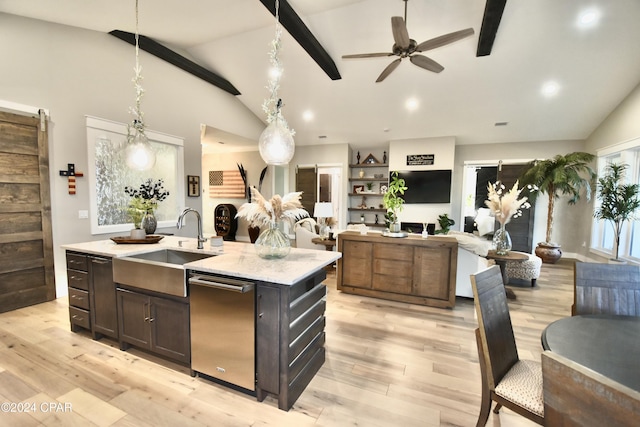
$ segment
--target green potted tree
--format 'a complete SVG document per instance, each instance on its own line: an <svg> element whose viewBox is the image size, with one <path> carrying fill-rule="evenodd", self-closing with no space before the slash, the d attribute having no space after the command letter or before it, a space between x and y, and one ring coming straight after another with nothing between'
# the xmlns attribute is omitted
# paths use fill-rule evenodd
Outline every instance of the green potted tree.
<svg viewBox="0 0 640 427"><path fill-rule="evenodd" d="M449 218L447 213L438 216L438 222L440 226L440 230L438 230L434 233L439 234L445 234L449 233L450 229L451 226L455 225L455 221L453 219Z"/></svg>
<svg viewBox="0 0 640 427"><path fill-rule="evenodd" d="M599 206L594 213L594 217L599 220L605 220L610 221L614 232L614 240L613 253L615 261L620 262L619 255L619 250L620 238L623 226L626 221L633 219L635 212L640 206L640 200L638 196L638 192L640 187L638 184L624 184L624 177L628 164L623 164L609 163L605 168L605 172L604 176L598 179L597 190L597 197L600 202Z"/></svg>
<svg viewBox="0 0 640 427"><path fill-rule="evenodd" d="M404 195L404 191L407 190L404 179L398 177L398 171L391 172L391 179L387 191L383 197L383 202L384 208L388 210L385 216L385 222L390 232L396 233L400 231L400 224L398 220L398 213L401 212L404 206L404 199L400 196Z"/></svg>
<svg viewBox="0 0 640 427"><path fill-rule="evenodd" d="M574 204L579 200L582 192L590 201L592 185L595 181L596 175L590 165L596 156L585 152L574 152L564 155L556 155L553 159L541 160L535 160L527 164L524 171L520 177L519 182L530 190L530 199L534 200L538 192L548 194L548 199L547 221L545 241L538 244L534 252L546 263L556 263L562 255L560 244L551 241L553 226L555 201L562 196L569 196L568 204Z"/></svg>

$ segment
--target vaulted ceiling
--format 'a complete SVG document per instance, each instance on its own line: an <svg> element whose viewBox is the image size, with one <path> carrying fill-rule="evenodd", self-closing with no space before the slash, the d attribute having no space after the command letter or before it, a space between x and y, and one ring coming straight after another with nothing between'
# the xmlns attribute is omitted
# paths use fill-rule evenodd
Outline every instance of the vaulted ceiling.
<svg viewBox="0 0 640 427"><path fill-rule="evenodd" d="M463 0L409 0L407 4L407 26L410 36L418 42L465 28L474 28L475 35L424 53L445 67L441 74L427 71L405 60L381 84L374 81L395 56L360 59L342 59L342 55L392 51L391 16L404 16L404 0L288 0L289 5L335 65L341 79L332 79L288 33L284 33L281 57L284 68L280 92L284 105L283 113L296 132L297 145L349 143L356 147L374 146L391 140L455 135L458 144L585 139L640 81L640 24L640 3L636 0L507 0L489 56L477 56L486 2ZM267 95L268 49L274 34L274 18L266 6L274 0L140 0L140 33L223 78L241 93L236 98L262 119L262 102ZM107 33L113 30L135 32L134 0L0 0L0 11ZM580 14L590 8L600 15L595 25L578 26ZM555 93L543 95L543 85L555 81ZM310 120L303 119L305 111L313 114ZM244 135L244 143L258 136ZM411 110L405 105L411 98L414 104ZM489 0L499 4L505 0Z"/></svg>

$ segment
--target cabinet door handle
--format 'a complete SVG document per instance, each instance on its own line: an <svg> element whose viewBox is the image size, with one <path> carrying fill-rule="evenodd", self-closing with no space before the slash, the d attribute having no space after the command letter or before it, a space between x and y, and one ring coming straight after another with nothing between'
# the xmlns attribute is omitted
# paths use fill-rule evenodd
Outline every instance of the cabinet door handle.
<svg viewBox="0 0 640 427"><path fill-rule="evenodd" d="M82 298L84 297L78 296L74 294L75 295L71 295L71 298L74 299L81 301L85 298Z"/></svg>
<svg viewBox="0 0 640 427"><path fill-rule="evenodd" d="M81 317L77 316L78 315L74 315L73 314L72 319L81 321L85 318Z"/></svg>
<svg viewBox="0 0 640 427"><path fill-rule="evenodd" d="M143 306L143 313L144 321L149 323L150 317L147 313L148 313L148 308L149 304L147 303L146 302Z"/></svg>
<svg viewBox="0 0 640 427"><path fill-rule="evenodd" d="M92 262L98 264L108 264L109 262L109 260L98 258L92 258Z"/></svg>

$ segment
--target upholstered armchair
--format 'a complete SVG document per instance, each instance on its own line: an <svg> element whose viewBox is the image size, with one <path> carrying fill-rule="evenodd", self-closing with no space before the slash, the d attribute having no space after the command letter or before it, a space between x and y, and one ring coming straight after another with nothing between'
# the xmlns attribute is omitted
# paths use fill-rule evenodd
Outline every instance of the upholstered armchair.
<svg viewBox="0 0 640 427"><path fill-rule="evenodd" d="M304 218L296 223L294 226L295 237L295 245L297 248L312 249L325 250L325 246L313 243L312 239L321 237L318 233L318 226L316 222L313 218Z"/></svg>

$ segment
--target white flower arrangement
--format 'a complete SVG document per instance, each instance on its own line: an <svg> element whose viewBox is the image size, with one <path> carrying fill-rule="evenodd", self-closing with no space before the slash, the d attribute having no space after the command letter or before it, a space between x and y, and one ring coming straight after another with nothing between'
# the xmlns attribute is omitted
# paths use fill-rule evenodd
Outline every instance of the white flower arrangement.
<svg viewBox="0 0 640 427"><path fill-rule="evenodd" d="M270 200L266 200L255 187L251 187L252 202L244 203L239 209L236 218L244 218L253 226L273 225L278 221L282 220L287 221L292 224L296 218L303 216L308 216L308 212L303 208L300 201L302 192L295 192L289 193L281 197L280 195L274 195Z"/></svg>
<svg viewBox="0 0 640 427"><path fill-rule="evenodd" d="M485 201L485 205L493 212L497 221L503 226L509 222L512 218L516 218L522 216L522 209L527 209L531 207L527 201L527 197L518 198L523 189L518 189L518 180L508 192L504 193L505 186L498 181L497 182L488 184L488 200Z"/></svg>

